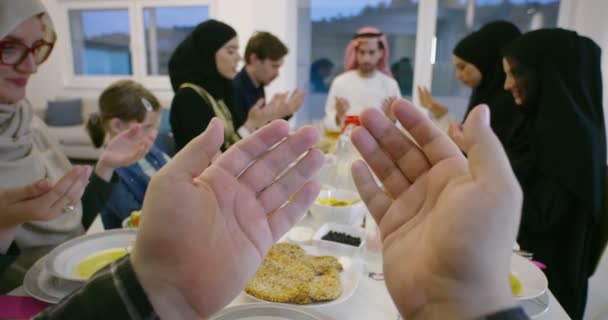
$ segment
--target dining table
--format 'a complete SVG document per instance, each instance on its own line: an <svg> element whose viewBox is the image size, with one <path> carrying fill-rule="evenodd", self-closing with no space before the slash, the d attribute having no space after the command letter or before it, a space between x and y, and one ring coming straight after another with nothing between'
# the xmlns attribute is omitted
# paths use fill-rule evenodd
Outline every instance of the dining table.
<svg viewBox="0 0 608 320"><path fill-rule="evenodd" d="M364 319L385 319L389 320L402 319L389 294L383 277L370 272L365 268L358 268L361 273L357 287L349 298L338 304L320 304L310 307L319 313L332 320L347 319L351 320ZM562 307L551 292L547 289L545 300L538 298L524 301L520 301L525 310L534 310L533 319L546 320L565 320L570 319ZM321 223L315 220L308 212L295 226L317 229ZM249 297L243 292L236 297L227 307L259 302ZM98 218L86 234L93 234L105 231ZM15 296L30 296L21 285L8 294ZM366 255L359 255L360 263L365 264Z"/></svg>

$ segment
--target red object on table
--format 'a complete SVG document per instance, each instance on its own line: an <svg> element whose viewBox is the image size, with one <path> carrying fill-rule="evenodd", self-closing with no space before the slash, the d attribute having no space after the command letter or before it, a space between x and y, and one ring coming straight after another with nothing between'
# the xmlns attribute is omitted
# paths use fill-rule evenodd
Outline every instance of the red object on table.
<svg viewBox="0 0 608 320"><path fill-rule="evenodd" d="M48 307L51 304L40 301L31 297L0 295L0 318L21 319L29 319L38 314Z"/></svg>
<svg viewBox="0 0 608 320"><path fill-rule="evenodd" d="M341 131L343 132L346 128L348 125L352 124L356 126L361 126L361 124L360 119L358 115L349 115L344 118L344 123Z"/></svg>

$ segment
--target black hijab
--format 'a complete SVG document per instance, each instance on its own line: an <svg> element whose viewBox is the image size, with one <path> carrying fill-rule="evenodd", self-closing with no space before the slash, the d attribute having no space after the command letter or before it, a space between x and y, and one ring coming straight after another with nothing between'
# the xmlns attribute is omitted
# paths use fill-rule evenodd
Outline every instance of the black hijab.
<svg viewBox="0 0 608 320"><path fill-rule="evenodd" d="M580 199L581 203L588 205L594 219L598 219L603 197L606 157L606 147L602 98L602 83L600 63L601 50L595 42L572 31L560 29L543 29L527 33L509 45L504 52L512 67L517 66L534 76L535 85L531 87L536 89L531 95L531 101L522 106L526 120L519 140L521 145L529 145L514 155L513 167L521 183L532 162L546 175L554 178Z"/></svg>
<svg viewBox="0 0 608 320"><path fill-rule="evenodd" d="M221 48L230 40L237 35L235 30L228 25L216 20L210 19L198 25L180 44L173 53L169 62L169 72L172 88L176 93L182 84L188 82L201 86L213 96L216 100L223 100L230 108L232 97L232 91L231 80L227 79L220 75L215 60L215 54Z"/></svg>
<svg viewBox="0 0 608 320"><path fill-rule="evenodd" d="M515 103L511 95L503 89L505 75L502 65L502 52L507 45L521 35L520 30L512 23L505 21L496 21L487 24L477 31L472 33L461 40L454 48L453 54L473 65L482 73L482 81L477 87L473 89L465 115L465 118L475 106L484 103L490 107L491 113L491 126L504 145L509 138L514 119L519 115L515 107Z"/></svg>

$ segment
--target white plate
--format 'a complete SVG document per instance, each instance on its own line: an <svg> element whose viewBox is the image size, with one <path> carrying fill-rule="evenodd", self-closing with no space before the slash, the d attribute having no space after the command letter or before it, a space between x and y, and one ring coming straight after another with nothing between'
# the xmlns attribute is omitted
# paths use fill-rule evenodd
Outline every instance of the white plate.
<svg viewBox="0 0 608 320"><path fill-rule="evenodd" d="M531 299L527 300L520 300L519 303L530 318L535 319L546 313L549 309L549 305L550 301L549 292L545 291L543 294L536 298Z"/></svg>
<svg viewBox="0 0 608 320"><path fill-rule="evenodd" d="M512 254L511 259L511 272L518 278L522 285L522 291L520 295L515 298L521 300L526 300L538 297L547 291L548 286L548 282L546 277L542 271L529 260L522 257L516 254Z"/></svg>
<svg viewBox="0 0 608 320"><path fill-rule="evenodd" d="M271 320L332 320L330 318L310 309L305 309L289 305L285 305L266 303L250 303L246 304L230 307L220 312L211 318L211 320Z"/></svg>
<svg viewBox="0 0 608 320"><path fill-rule="evenodd" d="M340 297L332 301L320 302L302 305L287 303L280 303L270 302L253 296L244 291L244 294L251 299L260 302L264 302L275 305L296 306L303 308L309 308L329 306L336 305L346 301L353 295L357 288L361 277L363 273L361 264L355 260L345 256L341 256L334 253L329 249L312 246L301 246L308 254L315 255L334 255L343 266L343 270L340 274L340 278L342 287L342 293Z"/></svg>
<svg viewBox="0 0 608 320"><path fill-rule="evenodd" d="M31 296L39 300L50 303L56 304L66 296L79 289L82 285L82 283L63 280L55 278L48 274L45 270L45 264L46 256L38 260L28 271L25 276L23 286L25 291Z"/></svg>
<svg viewBox="0 0 608 320"><path fill-rule="evenodd" d="M137 229L137 227L135 227L129 226L129 223L131 219L130 215L129 217L125 218L122 222L122 228L129 229Z"/></svg>
<svg viewBox="0 0 608 320"><path fill-rule="evenodd" d="M137 232L131 229L120 229L116 230L111 230L100 233L79 237L62 244L51 251L48 255L46 261L46 270L51 275L60 279L81 282L86 282L86 280L79 278L75 275L76 266L84 259L100 251L115 248L126 248L134 244Z"/></svg>

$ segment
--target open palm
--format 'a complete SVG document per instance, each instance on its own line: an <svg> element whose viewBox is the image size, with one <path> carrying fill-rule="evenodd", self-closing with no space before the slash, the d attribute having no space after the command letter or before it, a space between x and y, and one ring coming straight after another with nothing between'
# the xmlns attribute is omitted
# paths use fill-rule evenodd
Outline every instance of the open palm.
<svg viewBox="0 0 608 320"><path fill-rule="evenodd" d="M128 166L136 162L144 156L148 150L150 146L154 141L156 134L146 134L141 125L136 125L118 135L109 141L99 159L99 163L110 168L115 169Z"/></svg>
<svg viewBox="0 0 608 320"><path fill-rule="evenodd" d="M194 317L205 317L220 309L239 293L261 263L268 250L297 220L315 199L320 187L309 180L322 164L323 157L319 150L312 150L285 174L280 175L290 164L314 145L320 137L313 127L305 127L288 137L288 124L284 121L275 121L232 147L209 166L210 159L216 154L223 141L223 131L220 123L214 120L204 134L195 139L153 178L143 206L143 217L133 258L135 266L144 265L137 273L144 279L148 275L161 274L166 276L153 282L141 281L159 292L174 292L188 303L176 314L164 314L167 318L184 317L184 310L189 310ZM167 296L158 299L169 301L182 301ZM152 293L152 303L156 299Z"/></svg>
<svg viewBox="0 0 608 320"><path fill-rule="evenodd" d="M357 162L353 167L353 173L358 189L380 228L383 241L384 268L388 289L395 300L401 302L401 312L409 318L430 318L445 319L477 316L487 312L484 307L494 306L496 301L510 301L508 286L509 261L511 246L514 241L519 220L518 207L521 203L521 194L503 151L484 117L487 107L480 108L470 116L465 125L463 144L469 156L468 161L455 144L412 105L403 99L393 104L393 113L416 141L409 139L377 110L367 110L361 116L363 127L353 131L353 141L365 160L383 184L383 191L376 184L364 162ZM464 302L458 305L477 306L475 310L455 310L455 301Z"/></svg>

